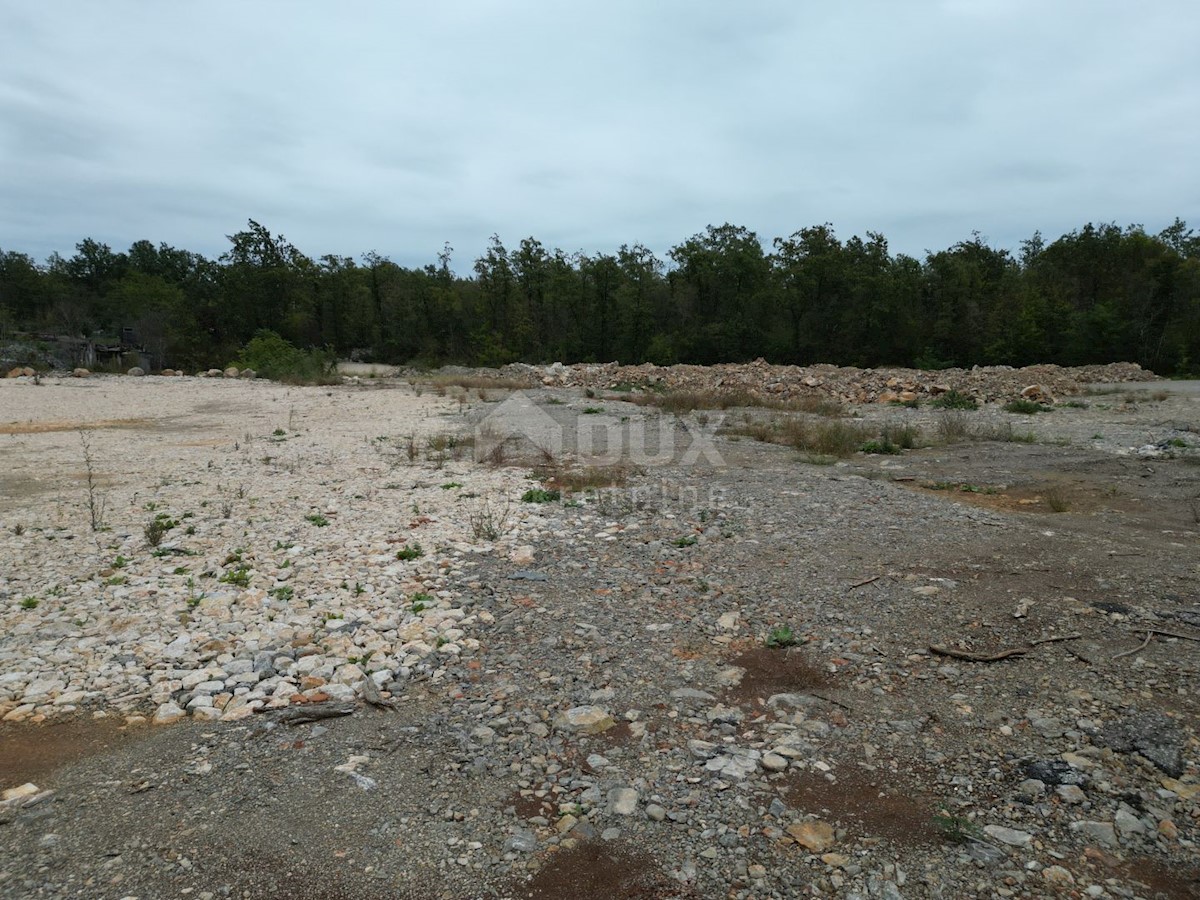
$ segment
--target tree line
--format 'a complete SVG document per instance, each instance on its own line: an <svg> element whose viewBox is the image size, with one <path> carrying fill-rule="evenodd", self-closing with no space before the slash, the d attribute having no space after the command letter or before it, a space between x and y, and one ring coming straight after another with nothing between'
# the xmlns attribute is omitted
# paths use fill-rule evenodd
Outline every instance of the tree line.
<svg viewBox="0 0 1200 900"><path fill-rule="evenodd" d="M499 365L510 362L605 361L708 364L765 358L777 363L937 367L1050 362L1071 365L1130 360L1164 374L1200 373L1200 238L1180 220L1156 235L1139 226L1087 225L1048 243L1037 233L1013 252L991 246L978 235L920 258L892 252L881 233L841 240L829 224L806 228L765 245L752 230L728 224L709 227L670 249L664 259L638 243L612 253L568 253L527 237L510 249L495 235L468 275L453 272L449 245L430 265L410 269L372 251L360 257L309 256L253 219L218 259L142 239L122 253L92 239L83 239L69 259L55 253L40 264L23 252L0 250L0 336L35 332L109 340L131 333L156 365L190 369L226 365L257 333L274 332L296 347L389 363Z"/></svg>

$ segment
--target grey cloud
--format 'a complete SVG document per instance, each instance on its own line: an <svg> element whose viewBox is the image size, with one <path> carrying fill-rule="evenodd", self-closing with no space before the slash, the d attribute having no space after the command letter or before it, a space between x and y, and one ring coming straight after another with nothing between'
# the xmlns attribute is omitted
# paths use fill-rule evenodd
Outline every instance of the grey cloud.
<svg viewBox="0 0 1200 900"><path fill-rule="evenodd" d="M830 220L842 235L882 230L895 250L918 254L966 239L975 228L1008 247L1039 228L1050 237L1091 220L1167 225L1176 215L1200 221L1200 179L1191 160L1200 135L1200 102L1193 48L1200 42L1200 16L1188 0L1166 0L1144 9L1114 2L1046 5L1026 0L868 0L838 5L756 0L734 5L679 0L560 3L468 0L438 7L365 2L346 9L273 1L195 5L65 2L0 9L0 247L46 255L89 235L121 247L143 236L217 255L229 234L253 216L314 254L379 251L408 264L430 263L445 239L456 247L456 269L464 272L495 231L511 246L528 234L567 250L603 251L640 240L660 252L711 223L743 223L765 240Z"/></svg>

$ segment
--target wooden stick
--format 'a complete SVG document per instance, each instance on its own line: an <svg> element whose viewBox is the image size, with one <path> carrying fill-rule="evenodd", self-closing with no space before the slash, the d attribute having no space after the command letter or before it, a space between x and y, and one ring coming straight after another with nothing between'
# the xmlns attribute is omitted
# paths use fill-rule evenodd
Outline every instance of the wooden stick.
<svg viewBox="0 0 1200 900"><path fill-rule="evenodd" d="M1009 658L1023 656L1030 648L1018 648L1006 650L993 654L979 654L955 650L944 646L932 645L928 648L933 654L974 662L994 662Z"/></svg>
<svg viewBox="0 0 1200 900"><path fill-rule="evenodd" d="M883 576L880 575L876 575L851 584L846 590L851 590L868 585L877 581Z"/></svg>
<svg viewBox="0 0 1200 900"><path fill-rule="evenodd" d="M1147 630L1145 640L1137 647L1114 655L1110 658L1114 660L1131 655L1136 654L1148 646L1154 636L1154 631Z"/></svg>
<svg viewBox="0 0 1200 900"><path fill-rule="evenodd" d="M1082 635L1078 633L1074 633L1068 635L1050 636L1037 639L1030 642L1030 647L1049 643L1059 642L1080 639Z"/></svg>
<svg viewBox="0 0 1200 900"><path fill-rule="evenodd" d="M1136 630L1145 630L1153 634L1176 638L1180 639L1200 642L1200 635L1192 635L1158 629L1139 629Z"/></svg>
<svg viewBox="0 0 1200 900"><path fill-rule="evenodd" d="M1078 639L1082 635L1077 634L1044 637L1031 641L1027 647L1003 650L993 654L984 654L961 651L938 645L931 645L929 649L934 654L968 661L981 662L995 662L1010 658L1023 656L1037 646L1044 644Z"/></svg>

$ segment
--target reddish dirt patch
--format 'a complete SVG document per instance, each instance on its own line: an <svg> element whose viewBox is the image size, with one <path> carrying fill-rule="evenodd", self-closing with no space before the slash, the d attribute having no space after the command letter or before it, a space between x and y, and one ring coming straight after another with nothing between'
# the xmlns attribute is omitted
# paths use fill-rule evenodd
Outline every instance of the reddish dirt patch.
<svg viewBox="0 0 1200 900"><path fill-rule="evenodd" d="M818 772L805 772L787 776L783 781L783 795L788 804L798 809L832 819L858 836L882 838L899 845L910 846L933 844L942 839L933 821L937 810L935 802L914 785L907 784L893 772L872 772L848 766L836 770L836 781L832 782Z"/></svg>
<svg viewBox="0 0 1200 900"><path fill-rule="evenodd" d="M1162 860L1140 857L1123 860L1102 851L1090 848L1084 852L1088 869L1102 877L1118 876L1123 880L1146 886L1150 890L1144 895L1150 900L1200 897L1200 869L1171 864Z"/></svg>
<svg viewBox="0 0 1200 900"><path fill-rule="evenodd" d="M727 663L745 670L741 682L726 692L726 697L740 704L765 700L774 694L803 692L807 690L825 686L829 680L827 674L810 661L797 648L781 649L757 647L745 651Z"/></svg>
<svg viewBox="0 0 1200 900"><path fill-rule="evenodd" d="M568 850L555 853L530 881L511 887L512 895L521 900L665 900L691 898L694 894L667 878L654 860L619 845L584 842Z"/></svg>
<svg viewBox="0 0 1200 900"><path fill-rule="evenodd" d="M147 730L133 731L125 729L122 723L115 720L70 719L55 723L38 725L17 724L0 726L0 790L32 781L40 786L39 780L63 765L82 759L110 752L139 738Z"/></svg>
<svg viewBox="0 0 1200 900"><path fill-rule="evenodd" d="M528 819L538 816L550 816L553 812L553 804L549 798L539 798L535 796L523 794L519 790L510 796L507 804L513 807L517 816L523 819Z"/></svg>

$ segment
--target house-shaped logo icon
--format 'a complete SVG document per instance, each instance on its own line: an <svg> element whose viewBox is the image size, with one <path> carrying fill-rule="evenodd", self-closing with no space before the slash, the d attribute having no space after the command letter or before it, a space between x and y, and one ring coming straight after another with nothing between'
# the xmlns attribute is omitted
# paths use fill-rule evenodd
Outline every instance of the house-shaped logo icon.
<svg viewBox="0 0 1200 900"><path fill-rule="evenodd" d="M516 391L477 422L475 434L476 458L482 460L488 459L501 448L508 447L519 452L533 452L543 456L550 453L555 459L562 455L564 448L564 428L548 413L523 392Z"/></svg>

